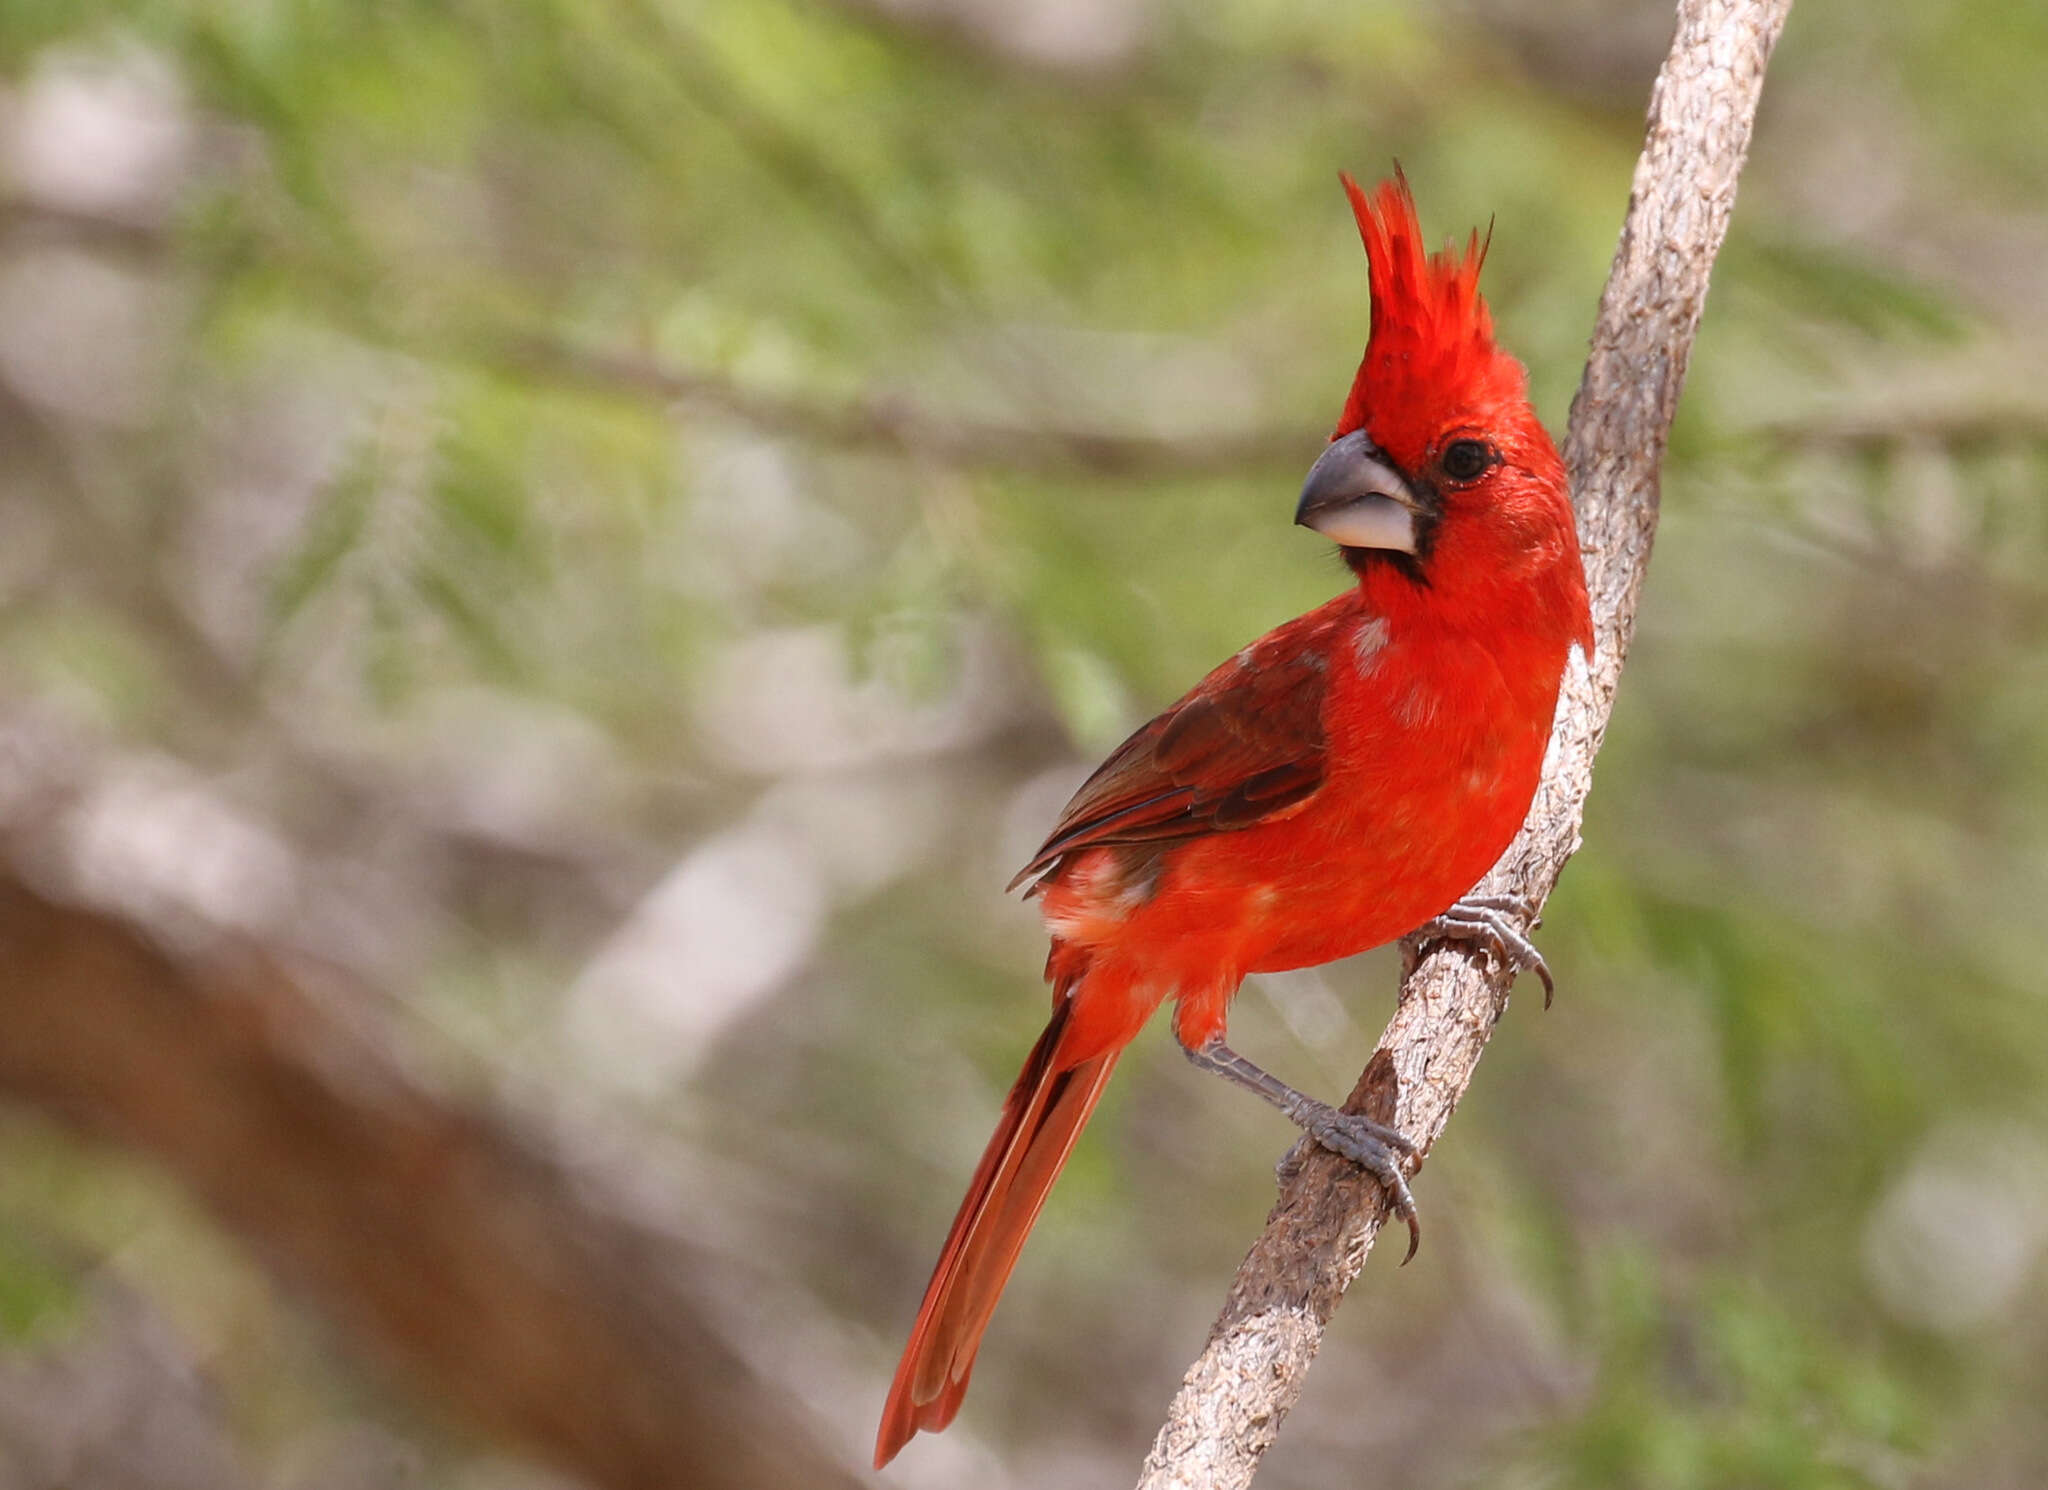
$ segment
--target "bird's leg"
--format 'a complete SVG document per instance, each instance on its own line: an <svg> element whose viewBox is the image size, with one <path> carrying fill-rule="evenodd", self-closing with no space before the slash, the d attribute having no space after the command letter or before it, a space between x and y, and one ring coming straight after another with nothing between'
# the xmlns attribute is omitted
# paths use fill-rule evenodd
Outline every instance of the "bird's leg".
<svg viewBox="0 0 2048 1490"><path fill-rule="evenodd" d="M1418 1211L1398 1156L1415 1156L1418 1147L1401 1132L1361 1114L1344 1111L1295 1089L1231 1049L1219 1038L1197 1045L1183 1045L1184 1052L1197 1067L1217 1074L1263 1097L1319 1144L1363 1167L1385 1187L1394 1209L1410 1230L1410 1243L1404 1263L1415 1254L1420 1238Z"/></svg>
<svg viewBox="0 0 2048 1490"><path fill-rule="evenodd" d="M1555 988L1552 972L1522 927L1540 925L1529 902L1515 895L1473 895L1456 902L1447 910L1409 935L1409 940L1419 945L1430 940L1478 942L1512 969L1535 972L1545 988L1545 1008L1552 1004Z"/></svg>

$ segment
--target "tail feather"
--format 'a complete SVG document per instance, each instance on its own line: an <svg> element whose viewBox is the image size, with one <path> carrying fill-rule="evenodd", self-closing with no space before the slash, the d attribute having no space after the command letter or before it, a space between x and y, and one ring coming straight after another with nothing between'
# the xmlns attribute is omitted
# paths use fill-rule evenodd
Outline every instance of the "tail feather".
<svg viewBox="0 0 2048 1490"><path fill-rule="evenodd" d="M1007 1098L1001 1119L981 1159L934 1270L884 1408L876 1445L875 1465L879 1470L919 1430L936 1432L951 1422L963 1398L980 1339L1032 1226L1113 1070L1119 1051L1114 1049L1070 1065L1059 1058L1072 1004L1061 999Z"/></svg>

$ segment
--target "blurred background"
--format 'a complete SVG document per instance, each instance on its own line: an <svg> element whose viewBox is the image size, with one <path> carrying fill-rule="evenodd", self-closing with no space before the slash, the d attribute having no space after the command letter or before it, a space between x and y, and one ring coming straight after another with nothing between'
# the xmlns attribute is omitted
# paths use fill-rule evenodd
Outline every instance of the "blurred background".
<svg viewBox="0 0 2048 1490"><path fill-rule="evenodd" d="M1046 1007L1034 913L1001 890L1098 754L1252 636L1336 592L1344 572L1289 516L1365 339L1365 268L1335 175L1405 165L1433 237L1495 223L1486 290L1548 422L1561 430L1615 239L1670 9L1654 1L1263 4L1253 0L8 0L0 45L0 874L194 968L225 948L326 988L298 1043L310 1072L373 1067L559 1163L560 1227L618 1209L762 1390L858 1480L889 1371L966 1176ZM1260 1478L1261 1486L2038 1487L2048 1475L2048 146L2048 11L2020 0L1801 0L1780 51L1674 439L1657 557L1584 834L1541 937L1562 991L1548 1015L1523 990L1419 1191L1431 1236L1412 1267L1372 1259ZM161 1079L52 1037L47 1067L0 1108L0 1486L526 1487L573 1483L357 1313L348 1285L306 1277L247 1195L120 1107L115 1082ZM956 1429L912 1445L886 1480L907 1487L1127 1484L1269 1201L1285 1123L1185 1064L1162 1027L1129 1056L1010 1286ZM1313 1092L1347 1090L1392 1002L1396 963L1382 955L1248 985L1234 1043ZM181 1132L240 1139L213 1079L179 1090ZM0 1043L36 1025L13 967ZM404 1200L426 1218L450 1189L422 1180Z"/></svg>

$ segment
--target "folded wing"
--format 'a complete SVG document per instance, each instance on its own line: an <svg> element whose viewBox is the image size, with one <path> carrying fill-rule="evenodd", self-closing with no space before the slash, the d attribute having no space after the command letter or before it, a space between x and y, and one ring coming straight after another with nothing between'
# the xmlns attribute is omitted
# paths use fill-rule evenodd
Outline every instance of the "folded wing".
<svg viewBox="0 0 2048 1490"><path fill-rule="evenodd" d="M1330 660L1321 634L1332 623L1319 611L1271 634L1210 674L1194 691L1129 737L1078 790L1043 846L1010 885L1052 871L1066 855L1097 846L1158 844L1257 825L1309 799L1323 784L1327 751L1323 714Z"/></svg>

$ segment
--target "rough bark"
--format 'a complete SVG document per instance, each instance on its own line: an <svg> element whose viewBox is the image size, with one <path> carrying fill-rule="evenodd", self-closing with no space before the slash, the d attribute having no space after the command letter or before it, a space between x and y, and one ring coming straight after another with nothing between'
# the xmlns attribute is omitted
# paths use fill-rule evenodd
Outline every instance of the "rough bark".
<svg viewBox="0 0 2048 1490"><path fill-rule="evenodd" d="M1652 91L1645 142L1564 449L1572 481L1598 637L1590 665L1576 659L1566 678L1543 780L1525 828L1481 889L1520 894L1540 907L1576 846L1592 771L1628 647L1657 518L1659 470L1715 257L1726 230L1769 57L1791 0L1679 0L1675 40ZM1140 1474L1139 1490L1242 1490L1300 1393L1326 1325L1389 1215L1385 1192L1346 1160L1304 1145L1284 1168L1279 1201L1239 1269L1206 1347L1188 1372ZM1398 1008L1347 1105L1398 1125L1427 1151L1444 1129L1506 1004L1510 973L1483 956L1440 945L1406 970Z"/></svg>
<svg viewBox="0 0 2048 1490"><path fill-rule="evenodd" d="M32 1102L89 1133L155 1157L327 1314L478 1428L527 1447L579 1479L616 1490L742 1490L799 1485L831 1490L857 1483L814 1443L800 1409L751 1370L719 1336L683 1287L689 1249L607 1203L592 1176L569 1171L499 1114L435 1093L362 1026L376 1000L339 977L287 966L246 942L174 947L111 915L58 904L13 877L0 877L0 967L7 969L6 1039L0 1039L0 1094Z"/></svg>

